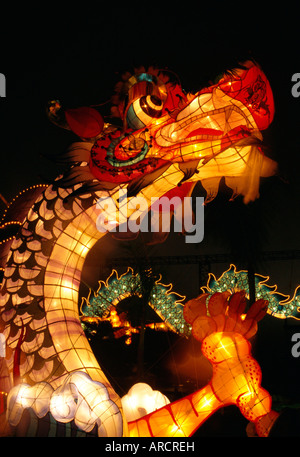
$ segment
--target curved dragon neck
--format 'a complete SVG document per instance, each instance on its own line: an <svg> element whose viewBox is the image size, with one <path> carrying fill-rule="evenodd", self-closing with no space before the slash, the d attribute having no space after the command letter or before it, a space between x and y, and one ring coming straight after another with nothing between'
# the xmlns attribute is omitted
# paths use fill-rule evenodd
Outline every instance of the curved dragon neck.
<svg viewBox="0 0 300 457"><path fill-rule="evenodd" d="M87 371L93 380L98 380L111 388L96 360L91 350L80 323L78 308L78 297L81 273L87 253L100 238L105 234L97 229L97 219L100 213L97 203L98 199L110 195L106 192L101 192L72 197L73 188L65 189L49 186L35 202L11 247L11 251L4 274L0 297L1 325L7 341L7 364L13 377L14 355L23 327L25 331L21 346L20 367L20 375L22 380L31 384L43 381L49 382L56 387L62 383L66 375L75 370ZM170 166L168 185L160 179L142 191L142 195L150 207L152 196L161 197L168 190L173 188L182 172L175 166ZM118 207L119 187L110 194ZM135 216L134 212L134 208L130 211Z"/></svg>

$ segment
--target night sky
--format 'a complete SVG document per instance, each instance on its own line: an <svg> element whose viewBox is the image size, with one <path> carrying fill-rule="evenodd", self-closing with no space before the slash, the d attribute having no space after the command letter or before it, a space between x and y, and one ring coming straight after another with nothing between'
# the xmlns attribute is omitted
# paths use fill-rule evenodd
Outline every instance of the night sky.
<svg viewBox="0 0 300 457"><path fill-rule="evenodd" d="M77 137L51 124L44 113L48 99L59 99L65 107L76 107L103 103L110 99L114 85L123 72L141 64L167 67L179 75L185 91L196 91L206 86L221 72L250 57L258 61L270 81L274 95L276 112L274 122L263 135L271 156L279 165L279 175L262 182L260 200L245 210L240 201L229 203L226 188L206 210L204 242L196 246L186 245L180 235L172 234L163 246L154 246L146 252L150 255L175 255L228 254L232 262L244 259L249 250L257 249L257 272L270 276L270 284L277 283L279 292L292 295L300 280L300 256L282 261L259 261L260 252L300 251L299 226L300 222L299 143L300 98L292 97L292 75L300 71L300 61L296 38L297 18L293 11L273 3L271 8L263 11L260 5L250 4L240 9L228 2L217 3L210 6L184 2L178 6L174 3L162 10L160 4L144 4L140 9L125 4L99 8L83 5L78 9L73 6L69 14L43 6L38 10L31 10L26 6L18 9L18 14L10 12L2 18L7 25L1 32L0 71L6 78L6 98L0 98L1 160L0 192L9 202L21 190L31 185L51 181L62 171L62 167L46 157L62 153ZM258 353L258 359L265 368L264 378L266 386L271 392L299 400L298 388L300 376L300 359L293 359L290 354L290 335L299 329L294 323L280 322L267 317L264 330L259 333L255 347ZM164 266L165 282L172 282L176 291L190 297L196 295L200 287L198 265L186 265L184 276L180 265ZM129 248L109 239L105 247L97 247L97 255L88 257L83 277L87 283L94 286L103 270L95 264L95 257L107 258L121 256L129 249L134 253L139 249L141 239ZM216 264L211 266L218 277L230 264ZM103 104L103 115L107 114L107 105ZM200 185L196 190L200 195L202 190Z"/></svg>

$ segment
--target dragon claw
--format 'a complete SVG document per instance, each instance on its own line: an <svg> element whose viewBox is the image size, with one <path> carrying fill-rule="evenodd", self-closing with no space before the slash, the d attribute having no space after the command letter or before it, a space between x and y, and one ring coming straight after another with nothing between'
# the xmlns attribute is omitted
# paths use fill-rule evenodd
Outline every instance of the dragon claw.
<svg viewBox="0 0 300 457"><path fill-rule="evenodd" d="M20 384L12 389L8 395L7 404L7 413L8 421L11 426L17 426L21 419L24 410L28 408L32 409L38 418L43 418L49 411L56 421L66 423L74 420L76 426L80 429L86 432L90 432L96 425L98 428L98 436L122 436L123 432L123 420L121 412L116 404L110 399L106 388L102 383L93 381L85 372L74 372L68 375L61 387L54 390L50 384L43 382L37 384L33 386L26 384Z"/></svg>

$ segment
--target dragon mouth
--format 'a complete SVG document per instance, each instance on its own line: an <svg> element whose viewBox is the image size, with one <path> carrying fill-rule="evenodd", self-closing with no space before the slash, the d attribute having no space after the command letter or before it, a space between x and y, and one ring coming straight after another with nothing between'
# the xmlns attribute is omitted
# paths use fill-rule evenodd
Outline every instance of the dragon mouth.
<svg viewBox="0 0 300 457"><path fill-rule="evenodd" d="M160 129L155 138L158 145L162 147L171 147L179 144L200 143L198 142L217 140L221 138L229 132L237 127L245 127L250 130L257 130L256 125L247 107L237 100L230 99L219 89L217 90L218 104L214 105L214 98L211 93L198 96L184 109L178 115L175 122L170 123Z"/></svg>

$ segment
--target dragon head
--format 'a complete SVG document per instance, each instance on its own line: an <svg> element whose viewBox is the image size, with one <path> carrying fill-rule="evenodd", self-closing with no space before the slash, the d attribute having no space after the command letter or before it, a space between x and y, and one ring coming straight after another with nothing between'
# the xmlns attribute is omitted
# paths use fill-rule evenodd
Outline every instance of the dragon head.
<svg viewBox="0 0 300 457"><path fill-rule="evenodd" d="M225 73L217 83L194 94L184 92L178 80L171 78L169 72L143 68L116 86L116 92L112 100L114 104L112 110L114 117L118 116L123 126L118 127L110 122L106 123L94 107L77 108L63 111L57 102L51 104L49 112L51 120L75 132L89 147L71 148L67 157L75 166L68 175L59 181L59 185L84 184L82 189L109 190L121 185L126 185L129 195L137 195L139 191L163 177L167 183L166 193L186 181L192 184L200 179L207 192L207 200L211 200L217 194L220 178L225 177L226 183L233 191L234 195L243 194L246 202L258 197L259 176L269 176L275 173L276 164L263 154L261 131L269 127L274 115L274 101L269 82L260 67L251 62L247 62L240 68ZM82 168L82 162L86 162L86 166Z"/></svg>

